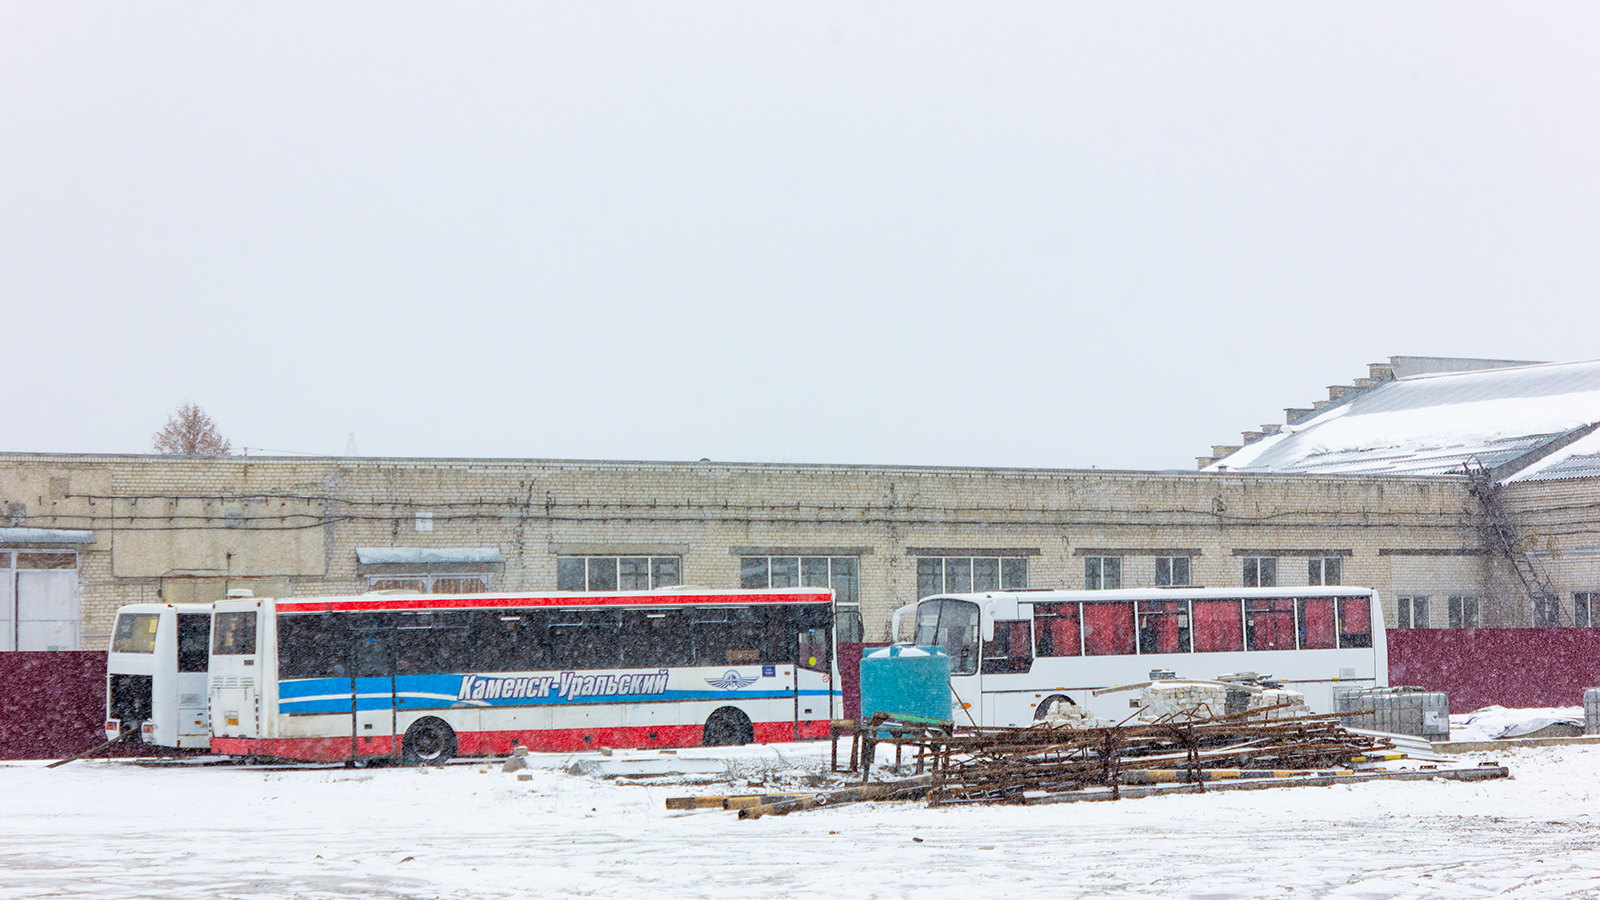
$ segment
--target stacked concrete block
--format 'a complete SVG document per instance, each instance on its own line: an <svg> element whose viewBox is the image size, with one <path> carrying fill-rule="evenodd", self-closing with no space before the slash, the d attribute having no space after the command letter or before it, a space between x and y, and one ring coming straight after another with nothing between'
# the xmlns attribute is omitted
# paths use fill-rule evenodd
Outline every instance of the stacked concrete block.
<svg viewBox="0 0 1600 900"><path fill-rule="evenodd" d="M1336 711L1341 713L1341 723L1347 727L1358 728L1423 737L1429 740L1440 741L1449 740L1449 696L1442 692L1430 692L1418 686L1397 686L1393 687L1346 690L1336 694Z"/></svg>
<svg viewBox="0 0 1600 900"><path fill-rule="evenodd" d="M1254 690L1217 684L1174 681L1170 682L1155 682L1141 691L1144 710L1140 719L1155 719L1165 716L1203 718L1250 710L1263 710L1262 719L1269 721L1290 719L1311 713L1302 694L1293 690L1277 689Z"/></svg>

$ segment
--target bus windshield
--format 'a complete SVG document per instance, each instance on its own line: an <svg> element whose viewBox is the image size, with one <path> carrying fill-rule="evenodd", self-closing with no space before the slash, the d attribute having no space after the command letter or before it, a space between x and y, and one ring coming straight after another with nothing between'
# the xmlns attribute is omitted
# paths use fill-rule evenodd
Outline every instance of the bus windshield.
<svg viewBox="0 0 1600 900"><path fill-rule="evenodd" d="M977 671L978 661L979 610L974 602L949 599L924 601L918 608L914 640L917 645L942 647L951 658L951 675L973 674Z"/></svg>
<svg viewBox="0 0 1600 900"><path fill-rule="evenodd" d="M156 634L159 621L159 614L151 613L126 613L118 616L112 647L112 652L141 653L154 653Z"/></svg>

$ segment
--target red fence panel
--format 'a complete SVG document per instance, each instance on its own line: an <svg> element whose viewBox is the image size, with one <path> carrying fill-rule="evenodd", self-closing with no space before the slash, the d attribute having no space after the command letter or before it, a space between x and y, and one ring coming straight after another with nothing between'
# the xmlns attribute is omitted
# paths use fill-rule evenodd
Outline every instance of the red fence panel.
<svg viewBox="0 0 1600 900"><path fill-rule="evenodd" d="M1451 711L1464 712L1491 705L1519 708L1581 705L1584 688L1600 686L1600 628L1514 628L1506 629L1425 629L1388 631L1389 682L1394 685L1416 685L1449 694Z"/></svg>
<svg viewBox="0 0 1600 900"><path fill-rule="evenodd" d="M91 651L64 651L56 652L0 652L0 759L52 759L76 754L105 741L103 729L105 703L106 653Z"/></svg>
<svg viewBox="0 0 1600 900"><path fill-rule="evenodd" d="M890 646L885 642L868 643L840 642L838 653L838 664L843 702L842 719L855 719L859 717L860 709L860 660L866 652L879 647Z"/></svg>

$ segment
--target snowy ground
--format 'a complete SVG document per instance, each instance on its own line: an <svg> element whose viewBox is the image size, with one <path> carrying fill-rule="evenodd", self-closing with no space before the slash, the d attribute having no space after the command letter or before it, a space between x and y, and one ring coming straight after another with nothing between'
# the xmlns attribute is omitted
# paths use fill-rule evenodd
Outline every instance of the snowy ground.
<svg viewBox="0 0 1600 900"><path fill-rule="evenodd" d="M405 769L269 771L246 767L151 769L120 762L78 762L51 771L34 762L0 763L0 898L419 898L598 897L825 898L1168 897L1600 897L1600 745L1522 750L1467 757L1472 763L1494 757L1513 768L1514 781L1399 783L1225 793L1039 807L928 808L919 803L859 804L745 822L723 811L668 812L664 798L692 793L728 793L728 784L631 783L565 772L573 757L535 757L531 781L477 763L424 771ZM821 764L825 743L721 750L743 771Z"/></svg>

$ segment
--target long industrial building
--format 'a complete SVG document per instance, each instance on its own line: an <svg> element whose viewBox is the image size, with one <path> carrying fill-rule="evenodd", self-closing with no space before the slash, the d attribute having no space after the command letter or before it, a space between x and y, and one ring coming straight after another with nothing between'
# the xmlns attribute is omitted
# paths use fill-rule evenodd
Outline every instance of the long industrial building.
<svg viewBox="0 0 1600 900"><path fill-rule="evenodd" d="M244 588L260 596L307 596L399 588L423 591L608 590L691 584L713 587L827 585L838 593L842 637L884 640L891 610L932 592L1024 587L1352 584L1379 590L1391 628L1600 627L1600 361L1560 363L1396 357L1314 402L1203 456L1198 472L514 459L422 459L4 453L0 461L0 650L104 649L116 607L131 602L210 600Z"/></svg>

